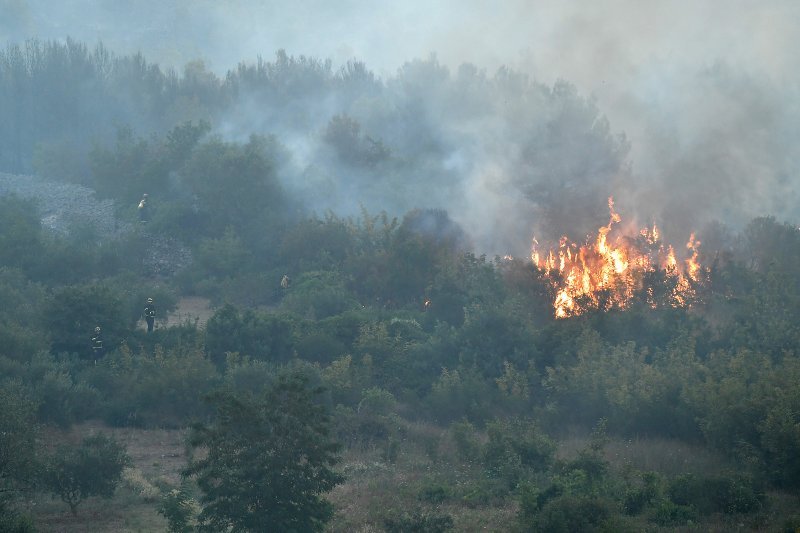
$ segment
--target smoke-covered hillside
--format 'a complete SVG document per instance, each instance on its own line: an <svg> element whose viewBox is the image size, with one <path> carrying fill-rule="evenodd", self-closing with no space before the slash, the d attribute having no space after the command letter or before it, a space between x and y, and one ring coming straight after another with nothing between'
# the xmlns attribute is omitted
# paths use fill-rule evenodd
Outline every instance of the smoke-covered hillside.
<svg viewBox="0 0 800 533"><path fill-rule="evenodd" d="M361 206L401 214L412 208L445 208L468 232L479 251L526 256L532 236L550 242L567 233L581 240L605 220L605 198L615 196L621 212L640 223L658 222L672 240L681 241L713 220L738 228L758 214L794 215L794 144L789 141L795 108L780 108L783 99L722 65L700 76L696 82L714 103L699 138L682 135L680 144L670 140L677 132L662 132L663 147L640 169L630 157L630 142L608 122L595 102L566 81L548 87L505 67L491 74L465 63L453 72L433 58L409 61L393 76L379 80L363 63L351 62L336 71L329 61L278 53L274 59L241 64L222 79L193 62L179 75L159 68L142 57L117 56L102 47L92 49L71 40L65 44L35 41L7 47L1 58L5 83L0 159L7 170L39 172L93 186L88 157L94 147L112 147L115 133L146 139L186 120L208 120L213 133L236 143L253 134L269 136L276 144L277 177L300 207L320 212L330 209L341 215L356 214Z"/></svg>
<svg viewBox="0 0 800 533"><path fill-rule="evenodd" d="M408 3L206 1L0 0L0 531L669 531L796 531L800 525L800 241L798 200L798 9L792 2L571 2L541 1ZM190 303L208 319L176 323Z"/></svg>
<svg viewBox="0 0 800 533"><path fill-rule="evenodd" d="M29 96L28 105L43 114L37 125L14 126L15 116L4 116L3 169L31 172L35 145L50 142L50 150L65 150L64 143L108 139L117 125L130 125L139 136L166 130L183 120L206 118L225 139L240 141L254 133L275 135L286 150L288 164L280 175L310 209L354 213L359 205L401 213L412 207L443 207L469 231L479 249L491 253L525 254L532 234L552 241L567 233L579 241L603 222L606 197L613 193L622 213L641 224L658 221L675 242L716 219L738 230L754 216L771 214L785 220L796 216L798 63L790 47L800 14L791 3L696 3L677 1L655 8L631 1L600 5L512 2L499 11L469 2L455 6L448 2L420 11L411 6L378 7L359 1L336 7L310 0L291 7L237 0L222 7L210 2L136 3L122 5L76 0L46 10L35 0L6 0L4 33L9 43L23 46L26 38L63 40L69 34L88 44L88 59L74 44L70 50L24 51L16 59L5 53L6 81L27 70L29 74L5 87ZM82 118L77 140L63 124L75 122L65 112ZM116 54L92 52L100 39ZM36 89L52 84L57 75L59 91L42 93ZM129 31L115 31L124 22L131 25ZM48 130L35 136L29 128Z"/></svg>

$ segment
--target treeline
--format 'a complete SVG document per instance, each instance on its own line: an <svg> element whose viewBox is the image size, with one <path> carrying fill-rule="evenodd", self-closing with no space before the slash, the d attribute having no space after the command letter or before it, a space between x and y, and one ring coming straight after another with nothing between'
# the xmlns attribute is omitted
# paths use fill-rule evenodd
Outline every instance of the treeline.
<svg viewBox="0 0 800 533"><path fill-rule="evenodd" d="M274 161L280 178L299 204L311 209L356 213L360 204L399 215L415 207L463 207L473 202L474 175L491 171L495 182L520 203L497 231L481 233L481 224L470 230L512 251L528 241L534 222L540 232L585 235L605 216L603 199L614 193L613 183L626 173L627 141L614 133L591 99L582 98L571 84L561 81L548 88L504 67L491 76L467 63L453 73L434 58L406 62L394 76L380 81L364 64L353 60L337 70L327 61L278 52L273 61L242 62L221 78L206 69L200 61L187 64L183 72L165 71L140 55L117 56L99 44L93 50L79 42L34 41L9 45L0 54L0 169L13 173L36 173L91 185L89 153L93 148L111 149L115 138L132 136L135 141L161 138L179 124L206 121L226 141L244 142L253 134L276 138L282 156ZM568 210L586 215L566 217ZM115 195L101 188L102 195Z"/></svg>

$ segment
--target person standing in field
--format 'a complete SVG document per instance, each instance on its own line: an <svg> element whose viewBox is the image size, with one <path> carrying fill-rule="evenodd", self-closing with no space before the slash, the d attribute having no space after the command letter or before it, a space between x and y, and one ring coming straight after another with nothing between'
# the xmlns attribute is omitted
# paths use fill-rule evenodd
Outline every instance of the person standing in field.
<svg viewBox="0 0 800 533"><path fill-rule="evenodd" d="M91 346L95 364L96 364L98 359L102 358L104 354L104 349L102 335L100 326L95 327L93 338L92 336L91 341Z"/></svg>
<svg viewBox="0 0 800 533"><path fill-rule="evenodd" d="M144 309L144 315L147 325L147 332L149 333L153 332L154 326L154 322L156 314L156 309L153 302L153 298L147 298L147 304Z"/></svg>
<svg viewBox="0 0 800 533"><path fill-rule="evenodd" d="M145 223L149 221L149 216L148 193L144 193L138 205L138 211L139 219L140 223Z"/></svg>

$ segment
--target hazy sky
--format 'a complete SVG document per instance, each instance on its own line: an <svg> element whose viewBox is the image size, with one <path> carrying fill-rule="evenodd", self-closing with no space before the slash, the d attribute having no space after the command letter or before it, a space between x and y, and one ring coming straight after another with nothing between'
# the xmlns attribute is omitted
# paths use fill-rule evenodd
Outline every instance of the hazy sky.
<svg viewBox="0 0 800 533"><path fill-rule="evenodd" d="M376 70L392 73L405 61L435 52L443 62L454 66L466 61L491 70L502 64L527 68L544 81L561 76L579 83L587 90L603 91L606 85L633 78L647 84L646 74L656 68L696 66L722 60L780 77L800 66L795 50L800 24L800 3L793 0L655 1L627 0L559 1L511 0L499 1L455 0L390 2L363 0L297 0L290 2L245 0L0 0L6 23L0 26L2 40L34 37L62 38L69 35L92 43L100 39L117 52L143 51L154 60L178 65L201 56L217 71L224 71L240 60L252 60L258 54L270 57L277 48L285 48L289 53L329 57L337 64L356 56Z"/></svg>
<svg viewBox="0 0 800 533"><path fill-rule="evenodd" d="M719 62L754 76L766 77L778 84L798 82L800 30L800 2L795 0L615 1L506 0L502 1L440 0L434 2L354 0L297 0L293 1L233 0L0 0L0 41L19 40L29 37L62 39L68 35L92 44L100 40L120 54L142 50L151 61L178 67L193 59L203 58L211 69L221 74L240 61L253 61L259 54L269 60L279 47L294 55L302 54L332 59L335 66L355 57L366 62L369 68L386 78L406 61L436 53L440 61L453 67L468 61L492 74L502 64L521 70L547 85L561 77L575 83L584 94L594 94L616 129L625 129L634 140L643 126L637 119L639 107L655 104L665 113L679 112L687 78Z"/></svg>

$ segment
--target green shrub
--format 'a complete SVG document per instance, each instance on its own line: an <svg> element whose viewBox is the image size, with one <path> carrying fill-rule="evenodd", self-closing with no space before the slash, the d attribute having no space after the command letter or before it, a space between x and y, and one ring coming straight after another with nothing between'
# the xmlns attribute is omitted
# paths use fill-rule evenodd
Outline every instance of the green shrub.
<svg viewBox="0 0 800 533"><path fill-rule="evenodd" d="M248 310L241 312L233 305L225 305L212 316L206 325L206 350L212 360L221 368L224 364L227 353L235 352L256 359L280 363L286 363L293 355L293 320L286 316Z"/></svg>
<svg viewBox="0 0 800 533"><path fill-rule="evenodd" d="M307 360L327 364L344 354L347 350L346 346L330 334L324 331L319 331L315 329L299 337L296 343L295 347L298 357Z"/></svg>
<svg viewBox="0 0 800 533"><path fill-rule="evenodd" d="M168 522L168 529L169 533L191 533L195 531L196 520L200 510L200 506L183 488L170 490L163 495L157 509L158 513L165 517Z"/></svg>
<svg viewBox="0 0 800 533"><path fill-rule="evenodd" d="M362 399L359 403L357 411L362 415L381 416L385 417L396 413L397 406L397 402L394 396L390 392L378 387L373 387L362 392Z"/></svg>
<svg viewBox="0 0 800 533"><path fill-rule="evenodd" d="M623 508L626 514L631 515L639 515L646 507L662 495L662 481L659 475L655 472L645 472L640 475L641 483L626 487L623 499Z"/></svg>
<svg viewBox="0 0 800 533"><path fill-rule="evenodd" d="M464 418L476 423L480 423L491 417L495 408L497 396L497 389L485 379L474 369L459 368L452 370L443 368L440 377L433 384L427 400L430 410L440 424Z"/></svg>
<svg viewBox="0 0 800 533"><path fill-rule="evenodd" d="M501 502L505 501L510 492L508 484L503 480L492 478L479 478L479 479L464 486L460 493L462 502L468 507L472 508L493 505L501 505Z"/></svg>
<svg viewBox="0 0 800 533"><path fill-rule="evenodd" d="M432 484L423 487L418 493L417 497L420 501L432 504L440 504L452 497L452 491L448 485Z"/></svg>
<svg viewBox="0 0 800 533"><path fill-rule="evenodd" d="M276 365L263 361L255 360L251 358L239 356L237 352L228 355L225 367L224 384L230 391L249 392L257 395L261 393L273 383L277 375L277 369Z"/></svg>
<svg viewBox="0 0 800 533"><path fill-rule="evenodd" d="M329 365L323 368L321 373L323 382L330 393L333 404L356 405L362 398L362 391L368 384L370 380L370 359L360 362L354 362L352 356L348 354L335 360Z"/></svg>
<svg viewBox="0 0 800 533"><path fill-rule="evenodd" d="M101 433L84 439L79 447L60 446L49 460L43 476L43 480L48 489L68 504L73 515L77 514L77 507L85 498L96 495L106 498L111 498L122 477L123 469L132 463L126 452L125 447L112 438Z"/></svg>
<svg viewBox="0 0 800 533"><path fill-rule="evenodd" d="M396 414L397 403L392 393L376 387L362 391L362 399L356 410L338 404L334 410L334 416L339 437L346 442L363 447L374 446L379 446L381 450L383 459L389 462L394 462L399 452L399 440L405 431L404 423Z"/></svg>
<svg viewBox="0 0 800 533"><path fill-rule="evenodd" d="M496 419L487 425L488 441L484 450L484 463L490 475L507 481L510 488L514 488L521 480L537 472L543 472L552 464L555 448L554 443L538 429L534 421L523 419Z"/></svg>
<svg viewBox="0 0 800 533"><path fill-rule="evenodd" d="M203 508L199 516L202 530L213 531L322 531L333 515L333 507L323 496L345 479L332 468L338 463L339 444L331 438L329 417L326 408L315 400L322 390L310 384L306 374L293 370L283 375L260 397L245 394L238 396L223 392L208 397L217 407L213 425L197 424L193 426L190 441L191 446L207 451L190 462L182 474L195 477L202 494L201 501Z"/></svg>
<svg viewBox="0 0 800 533"><path fill-rule="evenodd" d="M21 514L15 510L4 507L0 504L0 530L4 533L35 533L36 531L32 518L27 515Z"/></svg>
<svg viewBox="0 0 800 533"><path fill-rule="evenodd" d="M0 512L2 512L10 499L24 491L34 478L38 464L37 445L36 403L28 389L20 381L2 380L0 384L0 441Z"/></svg>
<svg viewBox="0 0 800 533"><path fill-rule="evenodd" d="M452 517L448 515L416 511L410 514L406 512L399 516L384 519L384 526L387 533L442 533L450 530L455 526Z"/></svg>
<svg viewBox="0 0 800 533"><path fill-rule="evenodd" d="M472 423L466 420L451 423L449 432L455 444L457 454L461 460L471 462L479 459L481 452L480 442L478 440L476 430Z"/></svg>
<svg viewBox="0 0 800 533"><path fill-rule="evenodd" d="M528 531L555 533L574 533L608 531L620 531L615 525L615 508L609 501L597 498L580 497L566 495L554 499L545 504L531 522L522 526Z"/></svg>
<svg viewBox="0 0 800 533"><path fill-rule="evenodd" d="M761 508L765 499L765 495L757 482L751 478L740 476L717 476L701 477L690 474L685 474L674 479L669 483L668 492L670 500L677 505L692 506L697 509L700 514L705 515L717 512L729 514L754 512Z"/></svg>
<svg viewBox="0 0 800 533"><path fill-rule="evenodd" d="M33 201L5 195L0 198L0 265L29 269L37 264L41 260L43 253L42 235L40 218L36 204Z"/></svg>
<svg viewBox="0 0 800 533"><path fill-rule="evenodd" d="M90 340L96 326L101 326L106 352L118 346L134 322L131 318L126 316L122 296L117 290L105 285L91 284L82 286L68 286L57 290L45 308L45 324L53 340L52 349L53 353L77 353L87 358L92 357Z"/></svg>
<svg viewBox="0 0 800 533"><path fill-rule="evenodd" d="M0 323L0 355L1 355L20 361L28 361L35 353L47 350L49 346L47 339L43 336L42 332L36 331L13 322Z"/></svg>
<svg viewBox="0 0 800 533"><path fill-rule="evenodd" d="M687 505L680 505L668 500L663 500L656 505L650 515L649 520L658 525L666 527L672 527L686 525L698 519L698 512L693 506Z"/></svg>
<svg viewBox="0 0 800 533"><path fill-rule="evenodd" d="M358 303L353 296L347 290L340 276L332 272L324 271L314 271L301 274L290 286L282 302L281 307L290 312L303 317L314 319L322 319L333 316L358 307Z"/></svg>
<svg viewBox="0 0 800 533"><path fill-rule="evenodd" d="M53 423L63 428L69 427L72 423L96 416L99 412L101 400L99 391L82 381L76 383L71 374L67 371L54 369L47 371L35 387L36 394L39 401L38 418L43 422Z"/></svg>
<svg viewBox="0 0 800 533"><path fill-rule="evenodd" d="M175 350L167 352L159 345L152 353L140 352L135 357L125 345L118 351L104 359L91 374L91 384L105 396L103 417L107 423L120 426L129 425L144 427L162 426L177 427L185 425L187 419L208 414L208 408L201 398L220 384L221 378L215 367L199 348L179 347Z"/></svg>

